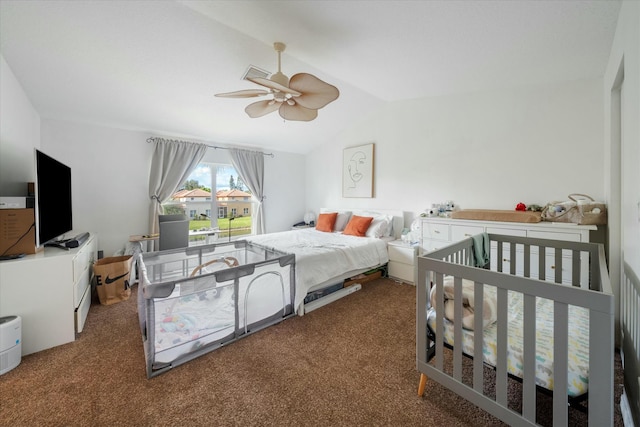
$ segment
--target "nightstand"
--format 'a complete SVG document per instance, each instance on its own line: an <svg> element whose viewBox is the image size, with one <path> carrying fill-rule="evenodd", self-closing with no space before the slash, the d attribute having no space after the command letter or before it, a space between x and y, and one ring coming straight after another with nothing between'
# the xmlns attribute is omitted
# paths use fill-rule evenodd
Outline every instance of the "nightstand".
<svg viewBox="0 0 640 427"><path fill-rule="evenodd" d="M414 285L416 281L416 261L418 249L418 245L410 245L399 240L388 242L388 253L389 257L388 270L388 274L390 278Z"/></svg>

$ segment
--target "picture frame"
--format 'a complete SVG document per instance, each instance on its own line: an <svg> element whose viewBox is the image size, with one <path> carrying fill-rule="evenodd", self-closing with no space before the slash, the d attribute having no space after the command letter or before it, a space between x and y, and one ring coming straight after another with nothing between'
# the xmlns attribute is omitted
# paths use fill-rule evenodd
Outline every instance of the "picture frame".
<svg viewBox="0 0 640 427"><path fill-rule="evenodd" d="M375 152L373 143L349 147L343 149L342 183L343 189L343 197L348 198L372 198L374 185L373 174Z"/></svg>

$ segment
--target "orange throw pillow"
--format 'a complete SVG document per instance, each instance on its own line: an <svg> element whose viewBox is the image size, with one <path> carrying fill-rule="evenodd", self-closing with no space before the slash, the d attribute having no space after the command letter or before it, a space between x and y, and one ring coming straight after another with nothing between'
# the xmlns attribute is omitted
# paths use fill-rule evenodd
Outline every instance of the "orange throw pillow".
<svg viewBox="0 0 640 427"><path fill-rule="evenodd" d="M332 232L335 224L338 213L337 212L333 213L320 213L318 217L317 225L316 226L316 230L326 232Z"/></svg>
<svg viewBox="0 0 640 427"><path fill-rule="evenodd" d="M344 230L343 234L348 235L352 235L362 237L364 237L370 225L373 220L373 217L364 217L353 215L351 219Z"/></svg>

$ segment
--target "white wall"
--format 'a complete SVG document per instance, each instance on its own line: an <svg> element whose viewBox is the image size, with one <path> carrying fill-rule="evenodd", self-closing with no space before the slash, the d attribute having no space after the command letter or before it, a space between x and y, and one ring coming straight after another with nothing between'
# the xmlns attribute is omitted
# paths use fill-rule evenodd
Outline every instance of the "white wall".
<svg viewBox="0 0 640 427"><path fill-rule="evenodd" d="M611 186L612 176L619 175L620 171L612 167L611 159L612 145L612 127L610 113L612 105L612 89L615 85L619 69L623 68L623 94L620 103L622 107L621 146L621 176L622 180L621 225L624 259L632 268L636 274L640 276L640 3L633 1L625 1L621 8L609 62L604 80L605 114L607 118L605 139L606 143L604 152L607 159L606 170L607 181Z"/></svg>
<svg viewBox="0 0 640 427"><path fill-rule="evenodd" d="M117 249L123 249L130 235L148 233L148 188L149 170L152 146L144 142L148 135L144 133L90 125L42 119L42 150L51 156L68 165L72 171L72 188L74 232L90 231L98 234L99 249L104 250L105 256L111 256Z"/></svg>
<svg viewBox="0 0 640 427"><path fill-rule="evenodd" d="M95 231L99 237L99 247L108 256L123 248L131 235L149 233L148 218L148 183L153 145L145 142L150 133L135 131L55 120L42 119L42 150L71 167L72 177L74 231ZM282 153L275 153L275 158L265 157L265 184L268 188L265 206L266 227L268 232L285 230L301 219L304 213L304 178L304 156ZM205 161L228 164L230 160L226 150L208 150Z"/></svg>
<svg viewBox="0 0 640 427"><path fill-rule="evenodd" d="M0 196L25 196L27 192L26 182L35 182L35 161L34 148L40 148L40 118L15 76L2 55L0 55L0 189Z"/></svg>
<svg viewBox="0 0 640 427"><path fill-rule="evenodd" d="M414 100L391 104L384 110L353 125L335 140L316 150L307 156L307 207L312 210L322 206L396 208L417 214L424 211L431 203L452 200L461 208L496 209L514 209L518 202L543 205L551 200L566 200L569 193L586 193L601 201L604 195L602 151L603 109L602 79L542 86ZM368 143L375 142L375 197L371 199L341 198L341 180L342 150L346 147Z"/></svg>
<svg viewBox="0 0 640 427"><path fill-rule="evenodd" d="M610 207L610 218L608 232L610 252L610 275L614 293L618 294L624 265L623 261L627 263L636 276L640 276L640 78L640 3L633 1L625 1L621 8L603 85L605 126L605 142L604 151L606 200ZM617 340L621 339L618 327L619 315L619 301L616 299L616 310Z"/></svg>

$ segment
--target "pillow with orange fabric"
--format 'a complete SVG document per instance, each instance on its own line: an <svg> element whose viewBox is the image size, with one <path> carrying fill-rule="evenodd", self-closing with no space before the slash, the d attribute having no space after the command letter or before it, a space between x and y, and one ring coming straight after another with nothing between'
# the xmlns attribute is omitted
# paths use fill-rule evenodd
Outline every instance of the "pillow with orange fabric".
<svg viewBox="0 0 640 427"><path fill-rule="evenodd" d="M324 232L332 232L335 224L338 213L334 212L335 213L321 213L319 214L316 226L316 230Z"/></svg>
<svg viewBox="0 0 640 427"><path fill-rule="evenodd" d="M345 228L343 234L348 235L352 235L360 237L365 237L367 231L370 225L373 220L373 217L364 217L353 215Z"/></svg>

